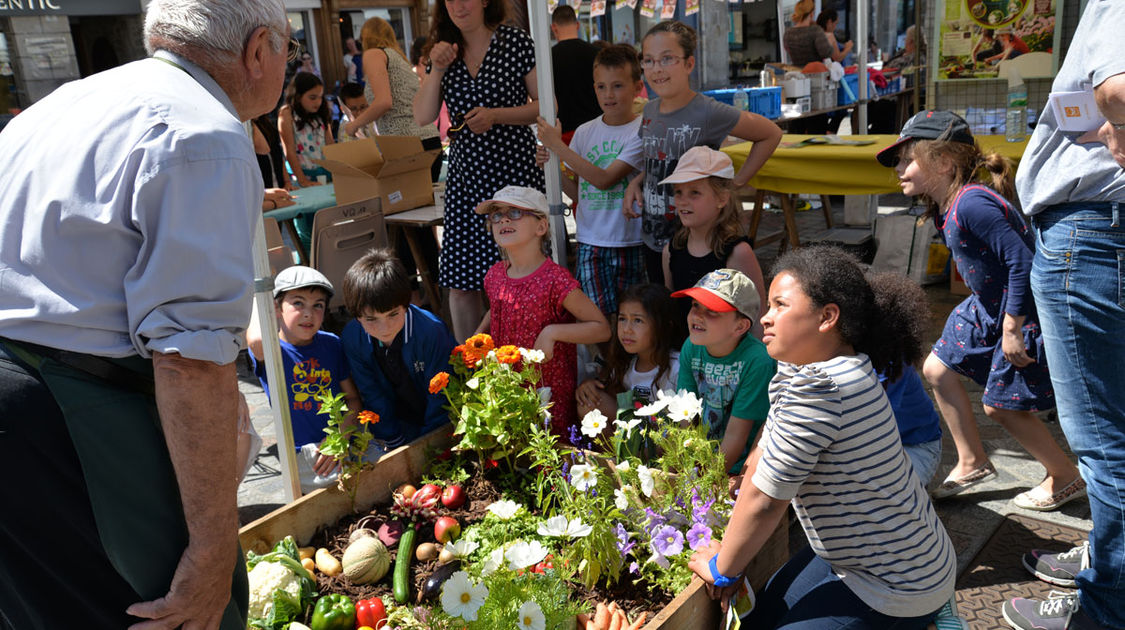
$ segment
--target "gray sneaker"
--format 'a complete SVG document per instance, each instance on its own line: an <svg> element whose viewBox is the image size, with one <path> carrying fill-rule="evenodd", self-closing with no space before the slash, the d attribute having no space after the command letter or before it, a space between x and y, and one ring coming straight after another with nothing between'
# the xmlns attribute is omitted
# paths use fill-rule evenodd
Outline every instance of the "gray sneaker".
<svg viewBox="0 0 1125 630"><path fill-rule="evenodd" d="M1004 603L1002 609L1003 616L1010 626L1019 630L1097 630L1102 627L1092 620L1080 607L1077 594L1064 594L1052 591L1048 599L1042 600L1015 598Z"/></svg>
<svg viewBox="0 0 1125 630"><path fill-rule="evenodd" d="M1033 550L1025 554L1022 558L1023 565L1039 579L1054 585L1070 588L1076 588L1075 578L1080 571L1090 568L1089 546L1088 541L1063 553L1050 552L1045 550Z"/></svg>

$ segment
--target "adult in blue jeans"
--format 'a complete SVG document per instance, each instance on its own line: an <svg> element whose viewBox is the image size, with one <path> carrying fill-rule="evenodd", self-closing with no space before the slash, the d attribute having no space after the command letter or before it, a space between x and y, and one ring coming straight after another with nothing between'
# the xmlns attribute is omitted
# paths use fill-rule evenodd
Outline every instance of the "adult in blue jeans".
<svg viewBox="0 0 1125 630"><path fill-rule="evenodd" d="M1062 554L1033 551L1024 557L1024 564L1037 576L1056 585L1077 587L1078 593L1044 601L1019 598L1004 603L1004 617L1013 627L1049 630L1068 628L1125 628L1125 466L1125 308L1125 161L1125 56L1120 55L1120 30L1125 21L1125 4L1117 0L1089 0L1051 92L1093 90L1098 108L1108 122L1085 134L1062 131L1052 108L1046 108L1021 162L1017 177L1018 194L1038 233L1031 282L1043 332L1060 421L1087 484L1093 526L1087 545Z"/></svg>

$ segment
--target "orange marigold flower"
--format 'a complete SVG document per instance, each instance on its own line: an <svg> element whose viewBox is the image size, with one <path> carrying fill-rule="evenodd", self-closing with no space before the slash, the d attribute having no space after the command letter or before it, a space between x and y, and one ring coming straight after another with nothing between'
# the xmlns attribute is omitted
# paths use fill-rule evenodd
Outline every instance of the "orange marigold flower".
<svg viewBox="0 0 1125 630"><path fill-rule="evenodd" d="M511 345L502 346L496 351L497 359L500 363L513 364L519 361L521 356L518 347Z"/></svg>
<svg viewBox="0 0 1125 630"><path fill-rule="evenodd" d="M359 412L358 417L358 421L362 424L374 424L380 422L380 416L376 413L369 410Z"/></svg>
<svg viewBox="0 0 1125 630"><path fill-rule="evenodd" d="M443 371L436 374L434 376L430 381L429 386L429 393L435 394L445 389L449 382L449 374Z"/></svg>
<svg viewBox="0 0 1125 630"><path fill-rule="evenodd" d="M480 359L484 358L489 352L495 348L494 342L491 336L485 333L481 333L470 337L465 343L467 354L472 354L475 358Z"/></svg>

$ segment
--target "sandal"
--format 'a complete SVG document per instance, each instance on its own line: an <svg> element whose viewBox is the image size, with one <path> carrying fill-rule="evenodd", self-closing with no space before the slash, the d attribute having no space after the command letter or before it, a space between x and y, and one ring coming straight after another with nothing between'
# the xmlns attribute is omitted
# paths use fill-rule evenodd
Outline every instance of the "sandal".
<svg viewBox="0 0 1125 630"><path fill-rule="evenodd" d="M1013 500L1013 504L1020 508L1037 511L1052 511L1073 500L1086 495L1086 484L1080 476L1053 495L1049 495L1041 486L1037 486L1016 496Z"/></svg>
<svg viewBox="0 0 1125 630"><path fill-rule="evenodd" d="M940 499L950 497L960 493L975 485L982 483L991 479L997 475L996 469L990 461L983 466L957 479L946 478L940 485L933 490L931 494L934 499Z"/></svg>

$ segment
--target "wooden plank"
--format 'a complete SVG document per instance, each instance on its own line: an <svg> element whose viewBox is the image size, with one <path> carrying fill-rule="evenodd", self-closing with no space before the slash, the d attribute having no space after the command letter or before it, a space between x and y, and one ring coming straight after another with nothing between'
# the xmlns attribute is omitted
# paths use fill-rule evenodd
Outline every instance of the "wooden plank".
<svg viewBox="0 0 1125 630"><path fill-rule="evenodd" d="M642 630L692 630L718 628L721 617L721 610L718 602L710 598L704 582L695 576L687 589L677 596L648 623Z"/></svg>
<svg viewBox="0 0 1125 630"><path fill-rule="evenodd" d="M292 534L300 545L306 545L318 531L334 524L351 510L350 498L335 485L315 491L248 524L240 529L239 537L243 550L264 553L285 536ZM432 452L443 450L453 444L449 426L444 426L413 442L390 452L378 461L376 467L361 473L356 495L356 511L361 512L368 511L376 504L389 501L393 490L400 484L419 480L430 465L429 457Z"/></svg>

